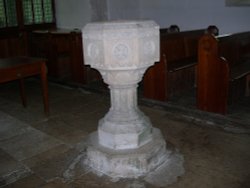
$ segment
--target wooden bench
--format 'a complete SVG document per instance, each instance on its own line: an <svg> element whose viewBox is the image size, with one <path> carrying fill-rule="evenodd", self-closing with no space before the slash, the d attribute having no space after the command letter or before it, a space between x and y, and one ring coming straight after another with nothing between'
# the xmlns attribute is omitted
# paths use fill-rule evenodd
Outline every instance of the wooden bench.
<svg viewBox="0 0 250 188"><path fill-rule="evenodd" d="M27 103L26 101L26 97L24 87L24 78L37 75L40 75L43 94L44 110L47 115L49 115L49 111L48 92L47 71L46 64L46 60L45 59L26 57L13 57L9 58L1 58L0 61L0 83L10 82L11 81L15 80L19 80L20 88L20 92L23 106L26 107Z"/></svg>
<svg viewBox="0 0 250 188"><path fill-rule="evenodd" d="M0 58L6 58L16 56L23 56L28 55L28 36L27 32L23 31L18 33L16 29L11 29L7 31L4 31L4 29L2 30L0 30Z"/></svg>
<svg viewBox="0 0 250 188"><path fill-rule="evenodd" d="M227 114L228 104L234 102L241 97L245 95L249 95L249 86L250 64L250 32L245 32L243 33L237 33L229 35L215 37L209 34L204 35L199 42L198 60L199 62L197 68L197 107L202 110L212 112L223 114Z"/></svg>
<svg viewBox="0 0 250 188"><path fill-rule="evenodd" d="M30 35L30 52L31 56L44 58L48 59L47 65L48 67L48 73L49 77L59 81L66 81L80 83L86 83L85 72L85 67L83 61L83 52L81 32L77 30L68 30L54 29L52 30L37 30L33 31Z"/></svg>
<svg viewBox="0 0 250 188"><path fill-rule="evenodd" d="M172 96L194 87L195 83L195 71L197 62L198 44L199 38L205 33L205 29L200 29L198 30L186 31L175 33L161 33L160 38L160 62L158 62L146 72L143 81L143 94L145 98L157 100L166 101Z"/></svg>

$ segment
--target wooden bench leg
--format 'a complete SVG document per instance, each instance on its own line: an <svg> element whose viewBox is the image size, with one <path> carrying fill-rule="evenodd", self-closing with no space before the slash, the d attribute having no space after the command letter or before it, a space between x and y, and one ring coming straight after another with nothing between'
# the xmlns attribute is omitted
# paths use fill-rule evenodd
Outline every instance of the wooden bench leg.
<svg viewBox="0 0 250 188"><path fill-rule="evenodd" d="M21 95L22 105L25 107L27 107L27 103L25 91L24 86L24 79L22 78L20 79L19 80L20 94Z"/></svg>
<svg viewBox="0 0 250 188"><path fill-rule="evenodd" d="M41 75L40 73L41 78L42 90L43 94L44 110L45 114L48 115L49 115L49 104L48 99L49 101L48 96L48 87L47 72L45 63L43 63L41 67Z"/></svg>

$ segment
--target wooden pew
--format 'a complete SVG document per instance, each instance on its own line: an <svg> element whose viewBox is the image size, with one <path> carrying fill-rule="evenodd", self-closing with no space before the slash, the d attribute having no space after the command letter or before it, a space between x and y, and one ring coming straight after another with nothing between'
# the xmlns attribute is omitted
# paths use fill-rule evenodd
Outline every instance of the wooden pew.
<svg viewBox="0 0 250 188"><path fill-rule="evenodd" d="M0 31L0 58L4 58L16 56L23 56L28 55L28 35L26 31L19 32L19 31L15 29L11 29L7 31Z"/></svg>
<svg viewBox="0 0 250 188"><path fill-rule="evenodd" d="M212 112L223 114L227 114L228 104L234 102L241 97L249 93L249 86L250 64L250 32L245 32L225 36L221 36L215 37L209 34L205 34L199 41L198 59L197 74L197 107L202 110Z"/></svg>
<svg viewBox="0 0 250 188"><path fill-rule="evenodd" d="M86 83L86 77L85 73L86 73L85 67L83 61L83 56L81 32L77 30L66 30L54 29L52 30L37 30L32 32L30 38L30 48L31 46L30 54L35 57L42 57L48 59L48 64L47 62L48 69L48 73L50 77L56 80L63 81L67 81L79 83Z"/></svg>
<svg viewBox="0 0 250 188"><path fill-rule="evenodd" d="M144 77L143 82L143 94L145 98L157 100L166 101L172 96L177 93L182 92L187 89L193 88L195 84L195 66L197 63L198 39L205 33L205 29L200 29L198 30L186 31L174 33L161 33L160 38L160 62L157 62L153 67L149 68Z"/></svg>

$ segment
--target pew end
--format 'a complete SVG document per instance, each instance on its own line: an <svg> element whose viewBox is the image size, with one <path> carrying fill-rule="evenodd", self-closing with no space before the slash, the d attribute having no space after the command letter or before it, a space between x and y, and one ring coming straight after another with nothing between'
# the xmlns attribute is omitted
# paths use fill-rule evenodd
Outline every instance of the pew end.
<svg viewBox="0 0 250 188"><path fill-rule="evenodd" d="M197 108L201 110L222 114L228 114L228 105L232 104L238 100L243 96L249 95L249 86L250 64L250 59L247 59L245 55L249 53L249 51L243 53L240 49L242 49L242 39L247 47L246 43L250 44L250 37L247 41L245 36L250 36L245 33L236 33L238 34L229 35L221 37L216 37L210 34L206 34L199 39L198 55L197 78Z"/></svg>

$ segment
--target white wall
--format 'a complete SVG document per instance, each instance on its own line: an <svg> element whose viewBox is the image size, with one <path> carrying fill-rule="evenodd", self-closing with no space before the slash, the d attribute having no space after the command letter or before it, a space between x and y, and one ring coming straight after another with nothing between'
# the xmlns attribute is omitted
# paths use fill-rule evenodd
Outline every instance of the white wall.
<svg viewBox="0 0 250 188"><path fill-rule="evenodd" d="M134 19L152 19L156 21L161 27L167 27L172 24L176 24L180 26L181 30L189 30L202 28L206 27L211 24L218 25L221 34L226 33L236 32L250 30L250 7L225 7L225 0L125 0L108 0L108 14L109 19L131 19L134 15ZM125 10L121 7L125 5ZM135 4L134 8L133 8L132 4Z"/></svg>
<svg viewBox="0 0 250 188"><path fill-rule="evenodd" d="M62 28L68 28L72 29L77 28L81 28L84 24L90 20L91 20L91 8L89 2L84 0L55 0L56 14L57 27Z"/></svg>
<svg viewBox="0 0 250 188"><path fill-rule="evenodd" d="M57 26L58 28L75 29L75 28L80 29L87 23L91 21L96 21L105 20L107 17L107 4L106 0L55 0L56 14Z"/></svg>
<svg viewBox="0 0 250 188"><path fill-rule="evenodd" d="M108 5L108 19L111 20L128 19L140 19L140 1L136 0L109 0L107 1Z"/></svg>
<svg viewBox="0 0 250 188"><path fill-rule="evenodd" d="M188 30L204 28L211 24L218 25L221 34L250 30L250 7L225 7L225 0L55 0L56 6L56 10L57 26L60 28L77 28L81 29L85 24L91 21L122 19L153 19L162 27L167 27L172 24L176 24L180 26L181 30Z"/></svg>

